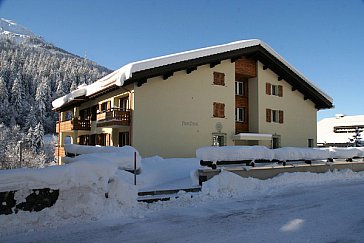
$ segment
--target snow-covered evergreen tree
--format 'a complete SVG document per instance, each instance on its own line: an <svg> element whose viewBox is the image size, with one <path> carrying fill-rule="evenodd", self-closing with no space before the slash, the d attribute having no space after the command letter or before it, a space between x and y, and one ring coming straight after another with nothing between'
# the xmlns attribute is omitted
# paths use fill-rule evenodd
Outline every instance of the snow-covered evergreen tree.
<svg viewBox="0 0 364 243"><path fill-rule="evenodd" d="M9 118L9 97L8 90L6 86L6 84L3 78L1 76L0 79L0 123L9 123L10 119Z"/></svg>
<svg viewBox="0 0 364 243"><path fill-rule="evenodd" d="M34 129L34 141L35 151L38 153L42 150L44 143L43 144L44 130L43 125L39 122Z"/></svg>

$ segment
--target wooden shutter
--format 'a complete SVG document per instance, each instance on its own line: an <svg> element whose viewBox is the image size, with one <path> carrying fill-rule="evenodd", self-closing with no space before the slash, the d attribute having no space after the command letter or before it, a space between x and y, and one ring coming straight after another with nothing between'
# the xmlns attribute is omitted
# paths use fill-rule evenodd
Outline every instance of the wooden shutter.
<svg viewBox="0 0 364 243"><path fill-rule="evenodd" d="M271 84L270 83L266 83L266 93L267 95L271 95Z"/></svg>
<svg viewBox="0 0 364 243"><path fill-rule="evenodd" d="M225 116L224 112L225 108L225 104L221 103L214 102L213 105L213 117L215 117L224 118Z"/></svg>
<svg viewBox="0 0 364 243"><path fill-rule="evenodd" d="M271 122L271 115L272 113L271 109L266 109L266 122Z"/></svg>
<svg viewBox="0 0 364 243"><path fill-rule="evenodd" d="M225 85L225 74L223 73L215 72L213 73L214 77L214 81L213 84L216 85L226 86Z"/></svg>
<svg viewBox="0 0 364 243"><path fill-rule="evenodd" d="M280 85L278 87L278 95L279 97L283 97L283 87L284 86Z"/></svg>
<svg viewBox="0 0 364 243"><path fill-rule="evenodd" d="M111 110L111 101L108 101L107 104L107 109L108 111Z"/></svg>
<svg viewBox="0 0 364 243"><path fill-rule="evenodd" d="M219 117L224 118L225 116L225 104L221 103L219 109Z"/></svg>
<svg viewBox="0 0 364 243"><path fill-rule="evenodd" d="M283 124L284 120L283 115L284 117L283 111L280 110L279 113L279 123Z"/></svg>

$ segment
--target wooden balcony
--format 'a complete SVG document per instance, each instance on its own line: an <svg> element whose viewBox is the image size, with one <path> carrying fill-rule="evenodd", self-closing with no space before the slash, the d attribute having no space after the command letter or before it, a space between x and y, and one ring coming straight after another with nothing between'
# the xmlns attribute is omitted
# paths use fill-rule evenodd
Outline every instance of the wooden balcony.
<svg viewBox="0 0 364 243"><path fill-rule="evenodd" d="M116 108L97 114L97 127L105 127L124 126L130 126L130 110L125 110L115 109Z"/></svg>
<svg viewBox="0 0 364 243"><path fill-rule="evenodd" d="M68 121L58 122L56 124L56 132L63 131L82 130L91 130L91 127L90 120L83 120L77 119L73 119Z"/></svg>

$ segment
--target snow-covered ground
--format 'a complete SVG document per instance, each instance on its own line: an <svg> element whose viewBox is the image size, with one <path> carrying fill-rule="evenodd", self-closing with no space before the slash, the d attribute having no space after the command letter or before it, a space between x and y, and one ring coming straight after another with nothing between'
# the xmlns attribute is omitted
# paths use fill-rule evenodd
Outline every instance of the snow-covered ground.
<svg viewBox="0 0 364 243"><path fill-rule="evenodd" d="M323 173L321 174L303 173L285 174L272 179L263 181L251 178L245 179L228 172L224 172L204 184L202 192L193 194L181 193L179 199L151 204L139 203L117 215L108 215L100 219L94 218L77 222L70 222L59 226L55 223L50 227L46 225L39 226L39 220L34 219L34 225L28 225L28 232L16 233L16 227L0 237L3 242L133 242L282 242L360 242L364 237L364 195L360 192L364 190L364 173L354 173L349 171ZM8 216L0 216L1 225L6 224ZM54 215L49 214L49 222Z"/></svg>
<svg viewBox="0 0 364 243"><path fill-rule="evenodd" d="M0 171L0 191L19 190L15 195L16 200L23 201L29 190L45 187L60 189L60 195L55 205L37 212L20 211L16 214L0 215L0 242L163 242L222 242L357 242L364 238L364 194L360 193L364 188L364 172L355 173L349 170L329 172L323 174L307 173L295 173L283 174L268 180L241 177L223 170L220 174L203 184L201 192L193 193L179 192L178 197L168 201L151 204L136 202L137 191L184 188L198 186L196 171L200 167L198 158L189 158L164 159L158 156L140 159L140 173L137 177L137 185L133 187L134 175L121 169L129 168L134 151L131 147L122 149L121 163L115 160L116 155L110 159L102 161L102 157L89 154L82 155L68 165L49 167L45 169L19 169L11 171Z"/></svg>

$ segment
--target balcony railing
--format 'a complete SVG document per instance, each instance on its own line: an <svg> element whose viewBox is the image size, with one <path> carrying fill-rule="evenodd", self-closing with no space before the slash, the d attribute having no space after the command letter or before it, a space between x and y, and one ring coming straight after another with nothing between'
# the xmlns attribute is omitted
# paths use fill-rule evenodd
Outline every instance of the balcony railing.
<svg viewBox="0 0 364 243"><path fill-rule="evenodd" d="M82 130L91 130L91 127L90 120L83 120L76 118L74 118L74 119L66 121L58 122L56 124L56 132L63 131Z"/></svg>
<svg viewBox="0 0 364 243"><path fill-rule="evenodd" d="M117 126L129 126L130 124L130 110L124 110L116 108L114 108L97 114L97 127Z"/></svg>

